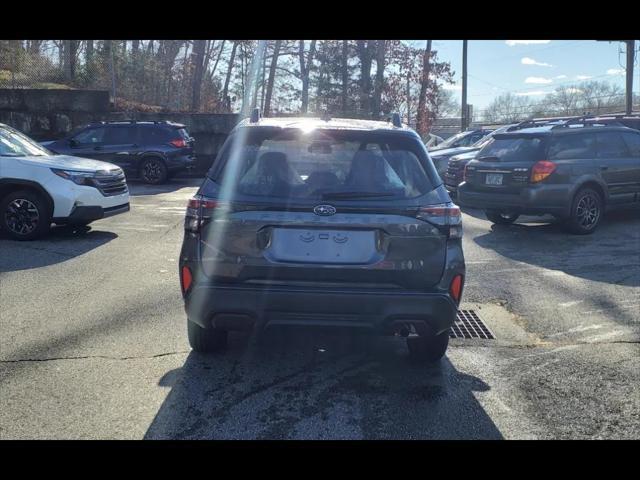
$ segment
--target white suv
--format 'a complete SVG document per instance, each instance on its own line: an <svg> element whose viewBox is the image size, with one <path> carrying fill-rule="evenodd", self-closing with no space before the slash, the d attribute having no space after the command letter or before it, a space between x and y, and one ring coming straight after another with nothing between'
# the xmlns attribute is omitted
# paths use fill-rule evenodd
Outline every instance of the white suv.
<svg viewBox="0 0 640 480"><path fill-rule="evenodd" d="M20 240L31 240L41 236L48 231L52 223L86 225L95 220L129 211L129 195L124 173L118 166L105 162L63 155L55 155L16 130L0 123L0 229L12 238Z"/></svg>

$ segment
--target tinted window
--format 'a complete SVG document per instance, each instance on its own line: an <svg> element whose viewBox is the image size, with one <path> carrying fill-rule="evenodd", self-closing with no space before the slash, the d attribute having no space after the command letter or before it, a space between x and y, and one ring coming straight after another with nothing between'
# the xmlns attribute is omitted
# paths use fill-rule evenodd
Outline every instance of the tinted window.
<svg viewBox="0 0 640 480"><path fill-rule="evenodd" d="M499 135L494 137L478 152L477 159L489 158L493 161L510 162L516 161L521 162L529 162L533 163L542 159L544 150L545 139L543 137L527 136L505 136Z"/></svg>
<svg viewBox="0 0 640 480"><path fill-rule="evenodd" d="M102 143L104 136L105 132L105 128L101 127L96 127L92 128L88 128L84 130L79 133L73 138L78 144L83 145Z"/></svg>
<svg viewBox="0 0 640 480"><path fill-rule="evenodd" d="M235 194L251 196L262 196L317 200L332 194L371 192L383 194L375 199L388 200L417 197L434 189L423 165L429 160L419 142L411 138L367 132L317 130L306 134L297 129L263 129L243 129L232 138L225 148L219 161L223 166L222 173L215 178L218 183L232 186Z"/></svg>
<svg viewBox="0 0 640 480"><path fill-rule="evenodd" d="M564 159L570 159L591 158L595 157L595 139L593 134L571 134L554 137L551 142L549 150L549 158L557 160Z"/></svg>
<svg viewBox="0 0 640 480"><path fill-rule="evenodd" d="M104 144L115 145L132 144L136 142L136 127L128 126L110 126L105 128L104 140Z"/></svg>
<svg viewBox="0 0 640 480"><path fill-rule="evenodd" d="M630 152L631 156L636 157L640 157L640 134L628 133L624 132L626 133L622 133L623 138Z"/></svg>
<svg viewBox="0 0 640 480"><path fill-rule="evenodd" d="M50 152L37 144L27 137L12 129L0 129L0 156L6 157L19 156L39 156L48 155Z"/></svg>
<svg viewBox="0 0 640 480"><path fill-rule="evenodd" d="M596 134L597 144L598 156L604 158L620 158L629 156L629 152L620 132L602 132Z"/></svg>
<svg viewBox="0 0 640 480"><path fill-rule="evenodd" d="M141 142L144 144L154 144L154 145L166 143L171 139L171 132L165 128L161 128L153 126L139 126L141 133Z"/></svg>

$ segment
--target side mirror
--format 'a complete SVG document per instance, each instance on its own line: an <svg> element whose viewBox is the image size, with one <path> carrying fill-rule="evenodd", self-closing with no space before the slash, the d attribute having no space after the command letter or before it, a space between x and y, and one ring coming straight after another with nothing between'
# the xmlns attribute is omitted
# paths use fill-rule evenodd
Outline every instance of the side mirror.
<svg viewBox="0 0 640 480"><path fill-rule="evenodd" d="M73 148L77 147L78 146L78 142L74 139L70 139L68 142L69 146Z"/></svg>

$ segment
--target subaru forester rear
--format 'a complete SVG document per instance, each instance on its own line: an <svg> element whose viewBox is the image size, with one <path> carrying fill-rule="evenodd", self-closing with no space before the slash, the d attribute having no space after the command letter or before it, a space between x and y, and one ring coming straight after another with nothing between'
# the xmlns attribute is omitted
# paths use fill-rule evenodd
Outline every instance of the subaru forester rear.
<svg viewBox="0 0 640 480"><path fill-rule="evenodd" d="M184 241L180 258L180 277L187 315L190 345L196 351L216 351L225 347L228 331L267 327L274 325L297 325L364 328L388 335L398 334L407 337L409 349L418 358L436 361L446 352L449 328L454 322L464 282L465 268L461 242L462 228L459 208L452 203L418 135L413 130L383 122L351 120L280 119L242 121L228 138L207 177L187 208Z"/></svg>

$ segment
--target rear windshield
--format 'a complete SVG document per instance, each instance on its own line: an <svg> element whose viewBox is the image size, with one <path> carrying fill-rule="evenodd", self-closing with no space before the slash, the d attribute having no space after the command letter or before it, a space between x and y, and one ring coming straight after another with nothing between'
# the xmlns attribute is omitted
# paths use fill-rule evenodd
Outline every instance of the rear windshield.
<svg viewBox="0 0 640 480"><path fill-rule="evenodd" d="M298 199L345 199L350 198L384 200L415 198L433 190L434 185L424 167L430 162L420 142L410 137L369 132L318 129L306 133L299 129L262 128L241 128L227 143L210 174L211 178L233 195Z"/></svg>
<svg viewBox="0 0 640 480"><path fill-rule="evenodd" d="M544 137L528 136L496 135L478 152L477 159L480 160L486 159L487 160L503 162L529 162L534 163L543 158L546 141Z"/></svg>

